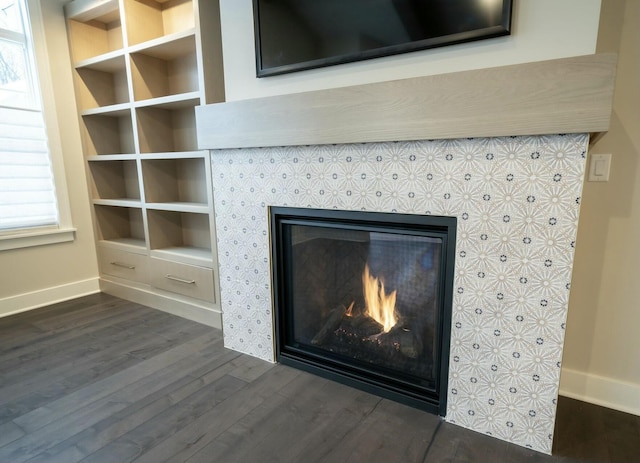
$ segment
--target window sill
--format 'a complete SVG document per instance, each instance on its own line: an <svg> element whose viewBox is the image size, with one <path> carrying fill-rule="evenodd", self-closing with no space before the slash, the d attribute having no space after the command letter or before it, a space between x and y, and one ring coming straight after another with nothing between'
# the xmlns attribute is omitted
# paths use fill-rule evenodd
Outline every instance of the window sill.
<svg viewBox="0 0 640 463"><path fill-rule="evenodd" d="M43 229L19 232L5 235L0 235L0 251L37 246L66 242L73 241L75 237L76 228L60 228L50 229Z"/></svg>

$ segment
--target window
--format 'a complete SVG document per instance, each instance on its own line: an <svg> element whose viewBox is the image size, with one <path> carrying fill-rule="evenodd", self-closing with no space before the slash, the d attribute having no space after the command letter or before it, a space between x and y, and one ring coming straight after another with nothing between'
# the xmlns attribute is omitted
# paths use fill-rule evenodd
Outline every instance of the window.
<svg viewBox="0 0 640 463"><path fill-rule="evenodd" d="M49 66L42 66L43 58L37 59L34 44L37 30L44 46L43 30L34 23L32 34L26 0L0 0L0 250L72 239L69 227L64 227L60 215L69 216L68 211L60 210L51 158L50 146L37 70L42 67L46 76Z"/></svg>
<svg viewBox="0 0 640 463"><path fill-rule="evenodd" d="M21 0L0 0L0 105L4 107L26 108L36 110L40 108L37 102L34 81L31 71L32 67L30 48L27 38L31 36L27 32L28 24L21 19L27 15L21 11Z"/></svg>

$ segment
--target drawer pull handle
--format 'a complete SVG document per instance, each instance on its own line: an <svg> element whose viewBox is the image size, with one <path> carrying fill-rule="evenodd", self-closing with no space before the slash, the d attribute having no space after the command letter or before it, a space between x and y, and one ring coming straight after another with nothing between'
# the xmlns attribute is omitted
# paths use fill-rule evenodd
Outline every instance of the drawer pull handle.
<svg viewBox="0 0 640 463"><path fill-rule="evenodd" d="M182 283L189 284L194 284L197 282L194 280L188 280L173 276L173 275L168 274L164 277L170 280Z"/></svg>
<svg viewBox="0 0 640 463"><path fill-rule="evenodd" d="M132 270L135 269L135 266L133 266L115 261L111 262L110 263L110 264L115 266L124 268Z"/></svg>

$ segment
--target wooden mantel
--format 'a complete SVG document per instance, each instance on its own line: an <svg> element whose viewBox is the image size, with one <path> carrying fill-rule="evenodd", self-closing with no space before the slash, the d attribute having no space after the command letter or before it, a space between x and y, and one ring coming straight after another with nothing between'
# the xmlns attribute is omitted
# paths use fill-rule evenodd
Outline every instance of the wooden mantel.
<svg viewBox="0 0 640 463"><path fill-rule="evenodd" d="M597 54L576 57L346 87L208 105L196 108L196 118L198 145L200 149L212 149L433 139L567 133L606 132L609 127L615 78L616 54Z"/></svg>

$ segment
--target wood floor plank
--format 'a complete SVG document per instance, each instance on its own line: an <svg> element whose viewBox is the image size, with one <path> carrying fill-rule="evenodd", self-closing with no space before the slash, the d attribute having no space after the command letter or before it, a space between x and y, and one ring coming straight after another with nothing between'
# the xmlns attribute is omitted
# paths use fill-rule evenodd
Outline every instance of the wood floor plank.
<svg viewBox="0 0 640 463"><path fill-rule="evenodd" d="M55 445L80 432L88 426L92 425L99 420L125 408L127 404L107 401L97 401L68 416L64 419L41 428L0 448L0 461L5 461L15 463L23 462L45 451Z"/></svg>
<svg viewBox="0 0 640 463"><path fill-rule="evenodd" d="M104 317L108 317L112 311L123 308L126 310L132 310L149 315L153 314L153 309L142 306L126 301L114 298L110 300L106 300L90 306L83 307L80 305L77 309L63 313L50 314L49 316L32 320L31 324L46 331L55 333L68 330L81 328L94 322Z"/></svg>
<svg viewBox="0 0 640 463"><path fill-rule="evenodd" d="M600 409L593 410L596 419L590 420L584 420L583 415L584 409L581 402L573 401L565 401L562 407L558 407L557 416L557 420L561 421L565 424L556 427L554 438L554 447L556 451L562 454L569 455L573 458L580 459L592 458L596 461L610 461L606 441L604 438L594 439L594 436L604 436L605 429Z"/></svg>
<svg viewBox="0 0 640 463"><path fill-rule="evenodd" d="M67 414L63 417L43 426L42 418L38 421L15 419L27 428L34 427L28 435L0 448L0 461L25 461L43 452L98 422L128 407L132 401L139 400L153 391L150 385L145 385L148 387L137 388L137 394L129 390L120 394L116 393L106 397L102 400L93 401L87 405ZM200 378L195 379L187 377L181 378L192 386L182 394L187 394L197 388L204 383ZM232 352L228 354L232 358L240 355ZM170 396L165 399L172 403L174 399ZM164 338L160 338L164 342Z"/></svg>
<svg viewBox="0 0 640 463"><path fill-rule="evenodd" d="M157 338L153 330L167 323L167 318L156 313L151 313L139 318L135 317L121 324L108 327L101 331L87 334L86 338L70 340L52 348L50 354L42 358L34 359L21 367L16 368L4 375L5 385L14 382L20 382L23 371L28 373L35 368L46 368L49 373L58 376L63 375L65 370L76 369L82 363L91 363L97 358L108 355L111 351L133 346L137 344L143 345L146 340L150 342ZM140 326L131 326L132 322L144 325L145 330L140 330Z"/></svg>
<svg viewBox="0 0 640 463"><path fill-rule="evenodd" d="M439 423L438 417L410 407L385 399L341 440L341 446L336 446L319 462L326 462L341 461L347 463L383 462L392 463L412 462L421 463L431 440L434 435Z"/></svg>
<svg viewBox="0 0 640 463"><path fill-rule="evenodd" d="M43 330L29 323L19 323L8 326L4 325L0 331L0 354L6 352L13 350L27 343L32 339L36 339L42 336L44 332Z"/></svg>
<svg viewBox="0 0 640 463"><path fill-rule="evenodd" d="M29 404L31 396L55 397L54 392L62 387L61 394L70 393L88 383L96 381L141 362L140 358L130 354L127 349L132 350L134 346L138 348L155 343L164 347L171 347L168 341L148 333L141 333L136 337L125 334L123 339L117 343L112 339L105 344L103 348L93 348L87 353L81 351L75 357L65 358L65 362L55 362L53 367L44 366L38 370L37 374L26 374L10 385L3 387L3 393L0 399L0 419L5 419L14 415L12 411L18 404ZM56 378L55 382L50 380Z"/></svg>
<svg viewBox="0 0 640 463"><path fill-rule="evenodd" d="M32 352L38 352L40 355L50 350L51 346L72 339L76 339L119 323L132 320L131 308L124 304L107 311L108 316L104 317L98 317L87 326L80 330L75 329L69 330L61 330L58 332L48 332L40 334L37 338L31 340L27 340L9 351L1 352L0 357L3 363L7 362L18 357L24 356L24 361L28 360L28 355L33 355ZM137 311L140 317L146 314ZM35 358L39 357L36 353Z"/></svg>
<svg viewBox="0 0 640 463"><path fill-rule="evenodd" d="M280 461L303 461L307 462L328 461L350 461L342 455L330 455L335 448L346 448L348 453L353 453L347 442L358 448L370 448L372 439L377 441L373 447L383 457L382 461L419 461L429 441L429 428L420 426L423 420L419 420L413 434L402 427L397 428L397 421L389 420L384 411L388 408L395 414L400 407L405 412L397 414L399 421L415 415L429 418L432 424L439 422L437 418L422 412L334 382L328 381L303 372L297 379L281 389L277 396L257 407L186 461L193 463L213 461L239 462ZM374 461L370 454L363 454L361 459L351 459L351 461ZM381 454L380 448L385 448L385 438L390 455ZM356 436L362 428L368 437ZM369 416L373 416L371 430L367 424ZM411 445L411 441L419 442L418 446ZM407 454L417 456L407 460ZM406 449L399 452L398 447Z"/></svg>
<svg viewBox="0 0 640 463"><path fill-rule="evenodd" d="M186 461L193 463L212 461L238 462L247 461L296 461L315 462L337 445L371 412L382 399L367 393L304 373L291 382L274 397L257 407Z"/></svg>
<svg viewBox="0 0 640 463"><path fill-rule="evenodd" d="M0 318L0 353L16 349L29 344L36 339L40 339L43 332L53 335L92 324L97 318L110 316L112 311L121 306L129 306L133 303L115 298L110 298L88 306L82 302L71 301L58 304L58 308L54 311L49 311L45 309L39 309L21 314L18 320L13 320L15 316ZM48 329L38 326L39 322L45 320L50 317L55 320L59 316L76 313L78 311L86 312L90 315L84 320L84 324L78 323L61 324L55 329ZM153 310L148 308L137 305L138 312ZM23 328L23 332L18 331ZM81 298L83 302L85 298Z"/></svg>
<svg viewBox="0 0 640 463"><path fill-rule="evenodd" d="M116 439L149 421L198 389L207 384L194 376L182 374L179 369L174 369L171 375L152 375L101 400L106 401L126 400L129 404L127 407L107 417L33 458L32 462L62 461L74 463L101 449ZM238 353L218 349L219 355L213 359L206 359L204 364L198 363L192 370L218 371L218 376L223 376L224 372L235 368L234 360L239 358ZM238 363L244 362L242 357Z"/></svg>
<svg viewBox="0 0 640 463"><path fill-rule="evenodd" d="M605 435L606 443L611 461L620 462L631 462L640 460L640 421L637 416L618 411L600 408L602 413L603 421L606 430ZM587 404L591 407L596 407L595 405Z"/></svg>
<svg viewBox="0 0 640 463"><path fill-rule="evenodd" d="M40 337L37 341L2 355L0 363L0 371L9 372L3 375L3 383L6 384L11 378L19 376L22 369L30 372L40 364L51 367L53 362L58 361L64 363L65 356L88 350L101 340L117 335L124 336L131 332L130 326L150 315L145 312L137 311L132 315L130 307L123 305L121 309L115 308L112 317L96 320L90 328L79 330L70 330L62 333Z"/></svg>
<svg viewBox="0 0 640 463"><path fill-rule="evenodd" d="M5 379L13 378L19 376L23 370L29 370L30 367L38 368L41 364L45 364L49 367L53 366L54 362L61 364L66 363L69 357L80 357L85 353L99 350L110 344L117 343L127 339L133 333L140 335L136 327L130 323L144 323L153 326L166 322L165 318L154 313L148 314L142 313L126 322L116 325L109 326L100 331L83 334L80 339L74 338L61 342L47 351L44 357L31 359L29 364L21 365L23 367L13 368L4 375Z"/></svg>
<svg viewBox="0 0 640 463"><path fill-rule="evenodd" d="M317 397L327 383L327 380L316 381L315 377L311 379L304 372L269 399L253 409L219 436L186 461L190 463L199 463L203 461L223 461L227 462L242 461L252 461L248 456L257 446L263 450L262 458L269 456L269 452L263 448L272 434L282 431L288 442L292 441L294 437L289 435L286 425L295 413L296 408L294 404L289 404L291 398L280 393L284 390L296 391L292 394L299 394L304 396L303 400ZM303 414L314 407L298 410ZM277 413L278 409L286 413ZM248 433L249 428L254 432Z"/></svg>
<svg viewBox="0 0 640 463"><path fill-rule="evenodd" d="M229 374L247 382L252 382L274 367L275 365L269 362L252 357L251 357L240 367Z"/></svg>
<svg viewBox="0 0 640 463"><path fill-rule="evenodd" d="M575 461L591 459L595 461L606 461L628 463L640 461L640 418L633 415L597 406L573 399L562 397L558 407L557 424L554 439L554 453ZM586 415L592 419L585 419Z"/></svg>
<svg viewBox="0 0 640 463"><path fill-rule="evenodd" d="M123 463L130 462L196 419L203 414L212 409L217 405L246 385L246 383L236 378L225 374L211 383L206 385L157 416L157 421L147 422L110 443L81 461L87 463L111 462L116 461Z"/></svg>
<svg viewBox="0 0 640 463"><path fill-rule="evenodd" d="M221 331L107 295L97 294L0 319L0 462L62 463L89 462L128 462L149 463L172 462L301 462L309 463L352 462L430 462L573 463L597 461L601 463L640 462L640 417L565 398L559 400L553 456L548 456L446 423L434 416L282 365L275 365L224 349Z"/></svg>
<svg viewBox="0 0 640 463"><path fill-rule="evenodd" d="M0 425L0 447L12 442L26 435L25 431L20 428L12 422L8 422Z"/></svg>
<svg viewBox="0 0 640 463"><path fill-rule="evenodd" d="M124 335L127 340L117 343L109 342L110 346L95 353L79 359L72 360L58 368L46 369L34 375L23 382L2 388L3 394L0 398L0 402L5 401L0 406L0 422L15 419L58 398L82 388L90 384L112 376L119 377L120 370L134 369L138 375L145 371L139 364L144 360L143 356L137 355L136 350L143 348L148 356L152 345L158 355L178 344L183 343L189 338L172 341L162 337L144 331L136 336ZM203 325L192 323L195 333L202 332ZM176 328L179 333L185 334L180 322ZM156 361L150 365L165 366L162 362ZM49 377L56 377L56 381L50 381ZM130 349L134 345L139 349ZM210 327L207 331L213 331Z"/></svg>
<svg viewBox="0 0 640 463"><path fill-rule="evenodd" d="M27 431L32 432L67 415L75 410L98 400L120 394L125 396L117 400L131 400L131 396L135 397L135 388L148 389L178 377L185 376L206 363L210 363L211 359L199 357L197 352L204 348L213 347L220 355L225 352L222 349L222 338L216 333L202 335L186 349L182 346L177 347L185 356L176 359L172 362L163 362L161 367L149 368L147 362L137 365L132 369L128 369L87 386L16 418L14 422Z"/></svg>
<svg viewBox="0 0 640 463"><path fill-rule="evenodd" d="M27 321L44 319L52 314L61 313L67 313L74 310L85 309L86 307L95 305L107 301L113 301L119 299L104 293L95 293L93 294L70 300L56 303L35 309L22 312L4 317L0 317L0 325L4 326L8 324L17 323L21 323Z"/></svg>
<svg viewBox="0 0 640 463"><path fill-rule="evenodd" d="M145 453L135 460L136 463L159 463L167 461L185 461L199 451L214 439L258 407L268 402L273 401L279 391L285 388L302 373L297 370L279 365L261 376L259 382L252 383L245 387L210 411Z"/></svg>
<svg viewBox="0 0 640 463"><path fill-rule="evenodd" d="M445 422L440 427L434 438L433 443L427 455L424 463L459 462L484 462L517 463L525 462L532 463L550 463L554 460L549 456L517 445L502 441L490 436L470 430Z"/></svg>

